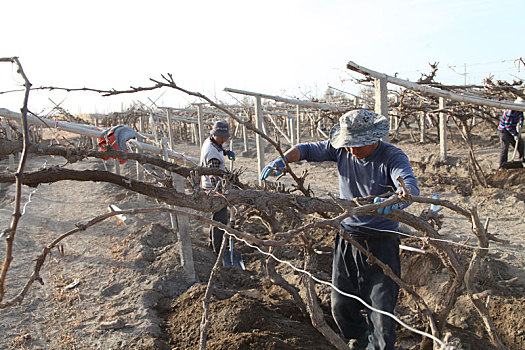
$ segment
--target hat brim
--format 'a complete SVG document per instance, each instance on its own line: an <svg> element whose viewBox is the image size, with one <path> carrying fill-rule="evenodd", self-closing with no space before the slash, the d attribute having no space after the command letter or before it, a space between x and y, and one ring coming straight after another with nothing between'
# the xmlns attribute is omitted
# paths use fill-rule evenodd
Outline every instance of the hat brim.
<svg viewBox="0 0 525 350"><path fill-rule="evenodd" d="M360 147L374 144L387 134L389 131L389 122L387 118L382 116L374 121L374 124L366 128L355 130L341 129L340 124L335 125L330 132L330 143L334 148L351 147Z"/></svg>

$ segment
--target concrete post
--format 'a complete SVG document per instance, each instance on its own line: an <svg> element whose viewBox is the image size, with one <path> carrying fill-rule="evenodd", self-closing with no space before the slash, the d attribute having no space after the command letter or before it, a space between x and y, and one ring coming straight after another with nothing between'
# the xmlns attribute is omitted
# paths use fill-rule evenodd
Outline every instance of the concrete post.
<svg viewBox="0 0 525 350"><path fill-rule="evenodd" d="M447 127L446 129L447 115L444 113L440 112L439 115L439 122L440 144L440 160L442 161L446 161L447 159L447 143L446 145L447 137ZM439 109L444 109L446 106L446 102L444 98L443 97L439 97Z"/></svg>
<svg viewBox="0 0 525 350"><path fill-rule="evenodd" d="M240 123L238 123L234 121L235 122L233 122L235 126L235 130L233 134L232 139L235 138L237 138L237 135L239 131Z"/></svg>
<svg viewBox="0 0 525 350"><path fill-rule="evenodd" d="M188 282L196 282L196 277L193 259L193 255L191 241L189 221L188 217L181 215L176 215L170 214L170 221L173 230L177 229L178 233L179 249L179 253L182 265ZM173 184L176 190L181 193L185 193L184 182L184 178L174 173L170 173L173 179ZM167 138L162 139L163 156L165 161L169 161L168 154ZM173 206L169 205L171 209Z"/></svg>
<svg viewBox="0 0 525 350"><path fill-rule="evenodd" d="M6 119L3 119L5 128L6 128L6 133L7 139L12 141L12 131L10 126ZM15 168L14 155L12 154L11 153L8 157L8 166L9 170L13 171L17 168Z"/></svg>
<svg viewBox="0 0 525 350"><path fill-rule="evenodd" d="M229 160L229 170L232 171L233 171L234 160L233 162L233 160ZM229 150L233 151L233 139L230 139L229 146Z"/></svg>
<svg viewBox="0 0 525 350"><path fill-rule="evenodd" d="M292 146L296 144L296 138L295 127L296 119L292 117L289 117L289 121L290 139Z"/></svg>
<svg viewBox="0 0 525 350"><path fill-rule="evenodd" d="M154 117L153 118L153 113L150 113L150 121L152 132L154 136L155 141L158 145L159 140L156 123Z"/></svg>
<svg viewBox="0 0 525 350"><path fill-rule="evenodd" d="M313 138L315 134L315 123L314 118L310 115L309 114L310 126L310 137ZM320 115L320 111L317 111L318 115Z"/></svg>
<svg viewBox="0 0 525 350"><path fill-rule="evenodd" d="M202 106L201 104L197 104L198 127L198 136L199 148L202 149L203 140L204 140L203 121L203 117Z"/></svg>
<svg viewBox="0 0 525 350"><path fill-rule="evenodd" d="M173 127L173 123L171 119L171 116L170 111L168 108L166 111L167 122L169 141L169 146L172 150L173 149L175 141L174 138Z"/></svg>
<svg viewBox="0 0 525 350"><path fill-rule="evenodd" d="M244 152L247 152L248 150L248 143L247 130L245 125L242 125L243 142L244 144Z"/></svg>
<svg viewBox="0 0 525 350"><path fill-rule="evenodd" d="M388 118L389 118L388 109L388 103L387 92L388 94L387 86L387 82L385 78L377 78L374 80L375 92L375 113L380 114ZM386 142L389 142L390 138L388 133L381 139Z"/></svg>
<svg viewBox="0 0 525 350"><path fill-rule="evenodd" d="M297 139L295 140L296 144L301 143L301 112L298 104L297 108L296 117L295 115L295 120L297 128Z"/></svg>
<svg viewBox="0 0 525 350"><path fill-rule="evenodd" d="M261 107L261 126L260 130L262 130L265 135L269 136L269 132L265 122L264 115L262 113L262 104Z"/></svg>
<svg viewBox="0 0 525 350"><path fill-rule="evenodd" d="M136 167L137 181L143 181L144 177L143 175L143 171L141 165L137 160L136 163ZM145 203L143 194L137 193L137 201L140 207L141 206ZM143 133L144 128L143 121L143 117L141 116L139 120L139 133ZM143 152L139 149L137 149L137 154ZM142 137L139 137L138 140L141 141Z"/></svg>
<svg viewBox="0 0 525 350"><path fill-rule="evenodd" d="M256 133L256 145L258 161L258 174L260 174L265 166L264 151L264 141L260 135ZM263 121L262 102L260 96L255 96L255 120L257 129L262 130ZM259 178L259 185L262 185L262 182Z"/></svg>
<svg viewBox="0 0 525 350"><path fill-rule="evenodd" d="M420 141L421 143L425 143L426 139L426 123L425 112L423 111L421 111L419 117L420 115Z"/></svg>
<svg viewBox="0 0 525 350"><path fill-rule="evenodd" d="M121 173L120 168L120 164L118 159L116 158L112 160L114 161L115 173L116 175L120 175Z"/></svg>
<svg viewBox="0 0 525 350"><path fill-rule="evenodd" d="M179 253L183 269L187 277L187 281L191 283L196 281L196 277L193 256L189 221L188 217L180 215L182 216L177 216L177 224L179 236L178 238L179 242ZM175 189L179 192L184 193L184 178L179 175L174 174L174 185Z"/></svg>
<svg viewBox="0 0 525 350"><path fill-rule="evenodd" d="M192 123L190 127L191 128L192 142L198 145L199 141L198 133L198 129L197 125Z"/></svg>

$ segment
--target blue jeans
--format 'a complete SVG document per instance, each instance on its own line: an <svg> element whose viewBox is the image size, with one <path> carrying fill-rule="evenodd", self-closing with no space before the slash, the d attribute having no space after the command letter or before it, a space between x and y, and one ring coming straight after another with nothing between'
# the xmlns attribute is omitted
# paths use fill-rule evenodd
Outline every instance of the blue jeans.
<svg viewBox="0 0 525 350"><path fill-rule="evenodd" d="M338 234L335 240L332 277L333 285L344 292L358 296L375 308L392 313L397 301L399 286L383 273L382 269L376 265L370 266L366 261L367 257L346 241ZM331 304L332 314L343 336L348 339L357 339L368 329L370 333L368 349L394 349L396 339L395 328L395 321L389 317L366 309L370 325L360 312L365 306L355 299L347 297L332 289L331 298ZM368 248L374 256L389 266L396 275L400 277L399 238L396 236L377 239L356 239L364 248Z"/></svg>

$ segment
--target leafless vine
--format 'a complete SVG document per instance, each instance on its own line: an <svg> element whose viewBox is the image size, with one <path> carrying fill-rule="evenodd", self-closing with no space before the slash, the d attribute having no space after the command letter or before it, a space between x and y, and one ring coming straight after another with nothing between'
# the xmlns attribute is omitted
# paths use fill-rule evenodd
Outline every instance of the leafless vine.
<svg viewBox="0 0 525 350"><path fill-rule="evenodd" d="M41 281L40 271L48 254L62 240L114 215L145 213L163 211L188 216L205 223L214 225L251 243L266 248L273 254L278 247L288 246L303 247L305 251L305 268L315 268L315 250L324 248L308 237L308 231L320 227L331 227L340 230L340 222L349 215L377 215L377 209L403 201L438 204L468 218L473 224L473 232L477 237L480 248L488 248L490 240L495 240L480 223L476 209L467 210L448 201L409 195L405 193L381 203L360 206L355 203L342 200L323 200L310 196L312 191L304 186L306 174L298 177L286 163L287 170L304 196L296 196L286 193L263 192L245 187L237 179L240 190L233 188L222 196L208 195L202 192L187 194L181 193L172 188L148 184L104 171L77 171L61 168L52 168L30 173L23 172L28 153L61 155L71 163L87 157L117 156L124 159L132 159L144 164L151 164L186 177L202 174L227 175L217 170L206 168L185 168L145 155L112 151L108 152L29 144L27 121L27 102L31 86L17 58L0 58L0 62L11 62L17 64L20 74L24 77L26 90L22 112L23 142L0 140L1 154L12 154L22 150L22 157L16 174L0 174L0 183L16 183L15 209L11 223L7 231L7 251L0 277L0 309L21 303L34 282ZM62 235L47 245L37 259L33 273L21 291L11 300L4 302L5 289L4 284L12 257L12 247L20 214L20 194L22 184L32 186L61 180L98 181L113 183L129 190L144 194L176 206L212 212L228 204L253 208L271 232L271 239L261 239L254 234L234 229L198 215L171 208L135 209L101 215ZM449 271L449 281L446 293L435 310L431 310L414 289L395 276L389 268L376 259L363 247L342 232L345 239L367 255L371 264L376 264L402 288L408 292L427 318L432 334L439 338L445 325L445 321L461 292L462 282L466 282L468 295L483 319L493 343L500 348L504 348L495 331L487 309L481 299L473 284L474 278L487 251L480 249L472 255L468 269L463 266L457 253L449 246L437 241L430 242L438 250L440 259ZM108 96L148 91L168 87L202 99L268 141L284 159L284 155L279 144L253 125L250 117L246 121L201 93L187 90L177 85L172 75L161 75L163 81L149 79L155 84L148 87L131 87L126 90L101 90L88 88L72 89L49 87L42 87L37 89L96 92ZM291 294L303 310L307 310L314 326L338 348L343 348L340 341L327 328L320 316L312 281L306 278L304 287L307 293L305 301L293 286L282 280L279 284ZM283 212L338 214L335 218L327 218L307 224L297 225L287 231L279 232L279 228L269 215L264 215L270 207ZM436 111L436 103L430 99L423 102L423 97L416 94L407 93L395 104L400 116L400 124L415 111ZM439 237L437 230L425 215L418 217L402 211L396 211L391 214L392 219L408 224L419 232L422 236L430 239ZM460 119L461 125L458 129L468 144L469 136L468 126L462 117L459 105L446 108ZM201 325L201 348L205 348L209 299L205 297L203 318ZM480 183L484 184L484 174L474 158L474 152L469 145L471 164ZM521 92L513 86L501 85L493 91L520 96ZM438 67L435 63L430 74L422 77L421 82L435 86L434 79ZM267 263L267 271L274 281L280 281L273 265ZM210 295L215 274L212 270L206 296ZM213 271L218 269L220 254ZM220 251L224 252L225 239ZM451 89L455 87L440 87Z"/></svg>

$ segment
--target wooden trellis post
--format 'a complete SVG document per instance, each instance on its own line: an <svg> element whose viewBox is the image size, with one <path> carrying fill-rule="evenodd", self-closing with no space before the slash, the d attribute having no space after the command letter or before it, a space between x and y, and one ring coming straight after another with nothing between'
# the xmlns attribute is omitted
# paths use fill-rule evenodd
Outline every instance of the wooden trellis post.
<svg viewBox="0 0 525 350"><path fill-rule="evenodd" d="M265 166L264 151L264 141L262 137L258 134L256 134L256 145L258 161L258 174L260 174ZM264 130L262 129L263 121L262 102L260 96L255 96L255 117L256 127L260 130ZM259 178L259 185L262 185L262 182Z"/></svg>
<svg viewBox="0 0 525 350"><path fill-rule="evenodd" d="M375 112L389 118L388 109L387 86L387 82L385 78L375 78L374 82L375 90ZM381 139L386 142L389 142L390 138L388 133Z"/></svg>
<svg viewBox="0 0 525 350"><path fill-rule="evenodd" d="M447 116L445 113L441 112L439 114L439 123L440 145L440 160L442 161L446 161L447 159L447 131L446 127L447 121ZM446 102L444 98L443 97L439 97L439 109L444 109L446 106Z"/></svg>

